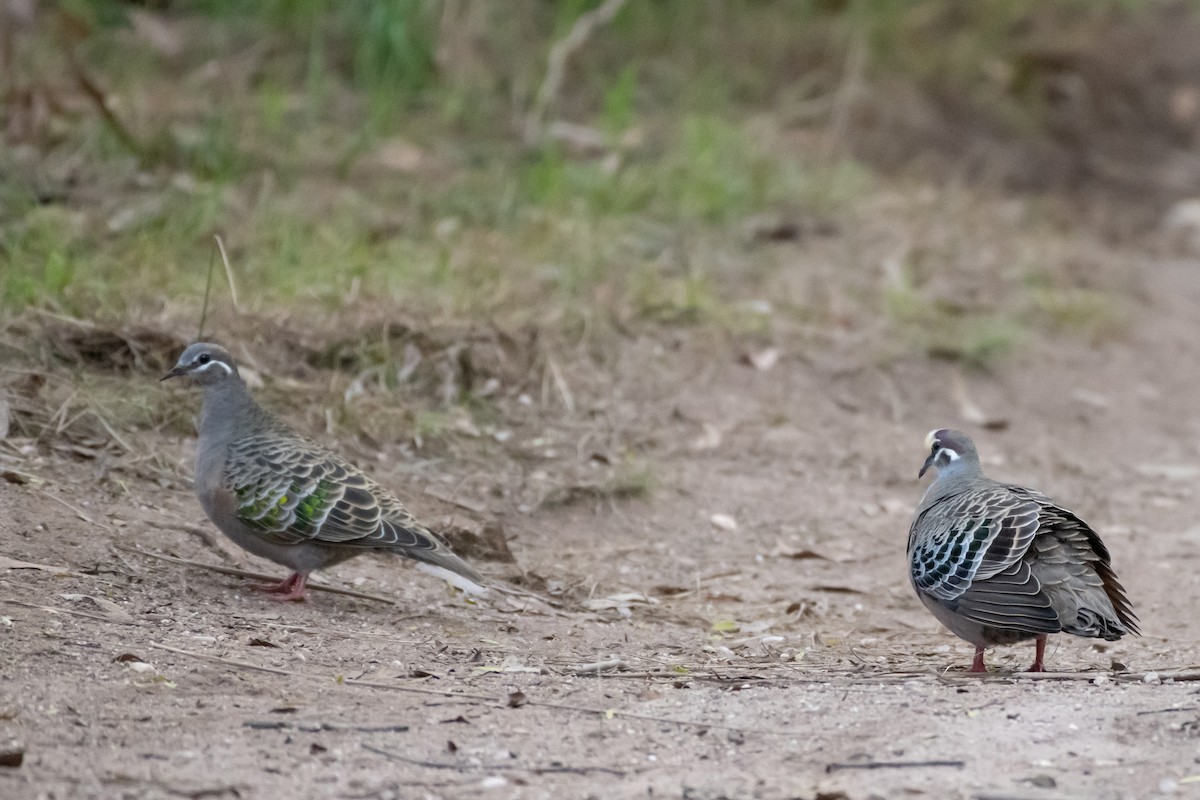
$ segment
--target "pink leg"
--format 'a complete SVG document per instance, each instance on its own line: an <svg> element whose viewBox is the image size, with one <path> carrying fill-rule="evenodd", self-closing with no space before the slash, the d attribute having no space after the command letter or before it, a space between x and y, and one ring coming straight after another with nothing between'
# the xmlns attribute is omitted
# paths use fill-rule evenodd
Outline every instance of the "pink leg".
<svg viewBox="0 0 1200 800"><path fill-rule="evenodd" d="M971 668L969 670L970 673L986 673L987 671L984 662L984 648L977 645L974 658Z"/></svg>
<svg viewBox="0 0 1200 800"><path fill-rule="evenodd" d="M1045 672L1044 659L1044 653L1047 641L1047 635L1039 635L1036 640L1035 658L1033 663L1027 671L1030 672Z"/></svg>
<svg viewBox="0 0 1200 800"><path fill-rule="evenodd" d="M280 595L276 599L280 601L303 601L306 586L307 574L296 572L278 584L272 584L264 586L254 586L257 591Z"/></svg>

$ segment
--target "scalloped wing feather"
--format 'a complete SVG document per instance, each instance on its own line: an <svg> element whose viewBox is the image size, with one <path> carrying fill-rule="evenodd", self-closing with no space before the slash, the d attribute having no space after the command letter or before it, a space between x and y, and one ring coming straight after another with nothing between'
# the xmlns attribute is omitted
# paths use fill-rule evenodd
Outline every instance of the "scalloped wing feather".
<svg viewBox="0 0 1200 800"><path fill-rule="evenodd" d="M960 598L975 584L1001 574L1022 559L1036 536L1040 523L1037 504L997 487L992 490L970 491L946 498L917 517L910 530L909 551L912 579L919 590L942 602L952 603Z"/></svg>
<svg viewBox="0 0 1200 800"><path fill-rule="evenodd" d="M1089 525L1072 512L1058 505L1043 494L1020 487L1012 487L1014 492L1039 505L1043 534L1035 539L1034 573L1048 590L1070 592L1079 615L1079 620L1063 619L1064 629L1069 632L1114 639L1125 633L1140 634L1137 617L1127 596L1112 567L1108 549Z"/></svg>
<svg viewBox="0 0 1200 800"><path fill-rule="evenodd" d="M478 582L482 579L429 530L422 526L393 494L330 451L307 440L270 434L245 437L230 446L226 462L226 483L238 498L238 517L268 540L287 546L310 542L348 547L400 549L412 557L440 565Z"/></svg>
<svg viewBox="0 0 1200 800"><path fill-rule="evenodd" d="M1036 635L1060 632L1062 628L1058 615L1036 578L1032 574L1029 562L1018 560L1002 571L986 579L973 582L950 607L957 614L980 624L1002 630Z"/></svg>
<svg viewBox="0 0 1200 800"><path fill-rule="evenodd" d="M1111 566L1108 550L1088 524L1040 493L1019 486L996 484L984 487L977 486L935 504L916 519L910 532L909 551L913 582L917 589L963 618L999 630L1035 634L1063 631L1115 640L1125 633L1138 633L1137 618Z"/></svg>

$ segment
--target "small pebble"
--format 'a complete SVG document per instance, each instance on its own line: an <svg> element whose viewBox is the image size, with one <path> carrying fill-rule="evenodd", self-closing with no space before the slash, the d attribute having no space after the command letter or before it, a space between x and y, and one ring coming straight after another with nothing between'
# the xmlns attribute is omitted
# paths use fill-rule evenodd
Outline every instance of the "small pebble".
<svg viewBox="0 0 1200 800"><path fill-rule="evenodd" d="M713 526L721 530L732 532L738 530L738 524L734 517L726 514L718 513L712 515L710 519Z"/></svg>
<svg viewBox="0 0 1200 800"><path fill-rule="evenodd" d="M22 765L25 750L23 746L16 741L12 740L0 746L0 767L16 768Z"/></svg>
<svg viewBox="0 0 1200 800"><path fill-rule="evenodd" d="M1158 673L1153 671L1145 674L1143 678L1143 683L1151 685L1156 685L1161 684L1161 679Z"/></svg>

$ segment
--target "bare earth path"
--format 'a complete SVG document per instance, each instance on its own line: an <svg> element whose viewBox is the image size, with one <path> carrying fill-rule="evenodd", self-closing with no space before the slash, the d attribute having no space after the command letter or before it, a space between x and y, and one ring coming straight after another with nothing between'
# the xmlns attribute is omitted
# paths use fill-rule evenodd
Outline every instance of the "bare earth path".
<svg viewBox="0 0 1200 800"><path fill-rule="evenodd" d="M1094 350L1076 341L1033 345L993 375L965 375L972 400L1010 423L1004 431L979 431L961 418L954 365L903 360L882 370L848 353L788 354L771 370L757 371L682 334L672 348L632 341L616 370L612 414L640 417L657 485L646 499L575 502L522 514L497 499L519 568L484 563L493 575L540 575L559 607L495 595L473 602L397 561L361 559L334 569L327 581L393 599L396 605L326 593L284 607L249 591L242 579L154 560L121 547L270 572L280 571L187 531L188 523L209 531L190 492L122 481L94 482L94 465L8 449L1 464L47 480L0 484L0 557L62 568L59 572L0 565L0 746L15 738L26 750L23 766L0 769L0 796L7 798L161 797L498 798L1136 798L1200 793L1200 708L1195 695L1200 667L1200 525L1195 520L1200 463L1200 263L1150 265L1130 333ZM1033 484L1081 513L1102 533L1143 623L1144 637L1110 644L1058 637L1047 657L1064 678L1032 680L1015 673L1033 657L1031 645L990 652L991 677L964 676L971 649L940 629L910 593L902 555L926 430L949 423L971 428L993 475ZM455 464L441 463L436 478L382 467L374 471L427 515L443 512L420 488L434 480L459 481ZM621 666L598 674L579 666L619 660ZM736 532L712 524L715 513L733 518ZM540 480L532 467L518 480Z"/></svg>

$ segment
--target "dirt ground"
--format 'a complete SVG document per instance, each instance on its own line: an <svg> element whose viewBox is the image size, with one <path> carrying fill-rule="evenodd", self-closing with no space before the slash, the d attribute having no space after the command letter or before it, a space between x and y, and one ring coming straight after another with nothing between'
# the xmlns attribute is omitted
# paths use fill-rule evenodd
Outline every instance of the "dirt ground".
<svg viewBox="0 0 1200 800"><path fill-rule="evenodd" d="M1200 531L1194 516L1200 445L1196 363L1200 356L1200 262L1164 259L1133 262L1142 294L1127 335L1096 348L1072 339L1034 343L992 373L964 373L955 364L913 359L880 366L836 336L761 371L741 362L733 348L684 332L628 340L594 406L544 420L531 411L511 432L527 444L525 460L379 461L370 470L435 524L449 517L501 521L517 563L479 562L486 573L535 589L547 601L496 592L475 601L398 560L362 557L328 572L324 581L395 602L316 592L303 604L280 604L247 589L247 580L130 551L283 575L215 537L185 482L97 478L96 462L65 457L44 444L9 438L0 451L0 619L0 750L15 740L24 764L0 770L3 798L766 798L1137 798L1200 792L1200 710L1192 681L1200 675ZM902 557L927 430L943 424L971 430L993 475L1035 485L1081 513L1101 532L1143 624L1144 636L1109 644L1057 636L1047 655L1054 674L1036 681L1018 673L1032 657L1031 645L994 650L985 679L963 674L972 650L940 628L912 595ZM530 504L564 470L600 463L617 429L638 434L655 483L645 497L577 496L570 502ZM960 379L976 405L1008 426L986 430L964 417ZM163 444L188 466L194 439Z"/></svg>

